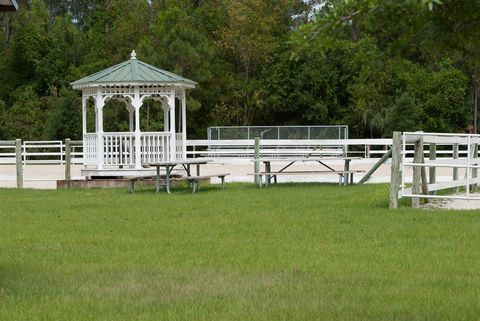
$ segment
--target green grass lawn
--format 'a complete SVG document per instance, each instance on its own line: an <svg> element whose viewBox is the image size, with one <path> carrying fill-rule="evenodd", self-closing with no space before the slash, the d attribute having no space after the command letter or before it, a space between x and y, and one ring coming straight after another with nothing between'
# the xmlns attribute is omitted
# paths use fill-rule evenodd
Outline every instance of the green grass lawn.
<svg viewBox="0 0 480 321"><path fill-rule="evenodd" d="M173 194L155 194L149 189L131 195L125 189L40 191L5 189L0 192L0 320L69 320L337 320L477 320L480 316L480 217L478 212L414 210L404 206L396 211L388 211L388 185L374 185L341 187L334 185L303 184L276 186L260 190L252 184L242 185L229 184L224 192L213 186L194 195L186 190L175 190Z"/></svg>

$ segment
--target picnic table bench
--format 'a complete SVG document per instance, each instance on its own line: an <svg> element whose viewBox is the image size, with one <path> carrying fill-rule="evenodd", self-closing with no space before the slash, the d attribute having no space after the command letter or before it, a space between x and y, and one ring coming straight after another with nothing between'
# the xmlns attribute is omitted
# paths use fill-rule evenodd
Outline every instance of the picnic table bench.
<svg viewBox="0 0 480 321"><path fill-rule="evenodd" d="M185 176L180 178L179 180L185 180L192 184L192 193L194 193L198 191L200 186L199 182L203 179L210 179L216 177L217 177L222 180L221 181L221 187L223 191L225 184L225 177L231 174L229 173L223 173L219 174L204 175L192 176Z"/></svg>
<svg viewBox="0 0 480 321"><path fill-rule="evenodd" d="M262 184L262 177L265 177L265 186L269 186L272 177L275 183L277 183L277 176L286 175L286 176L293 175L320 175L335 174L339 175L339 184L342 185L353 184L353 174L358 173L365 172L362 170L335 170L333 171L329 170L324 171L291 171L261 172L257 175L260 177L260 187Z"/></svg>
<svg viewBox="0 0 480 321"><path fill-rule="evenodd" d="M353 184L353 174L364 171L358 170L350 170L350 163L353 158L344 157L338 158L329 158L307 157L303 158L267 158L254 160L258 162L263 162L265 170L253 175L259 175L258 183L261 188L262 184L262 177L265 177L265 185L268 186L273 178L275 183L277 183L277 176L282 175L316 175L337 174L339 177L339 184L342 185ZM319 164L327 170L301 170L285 171L291 166L296 163L303 163L306 162L311 162ZM340 160L344 162L343 170L337 170L325 163L327 161L336 160ZM288 163L279 170L275 171L271 170L271 162L284 162Z"/></svg>

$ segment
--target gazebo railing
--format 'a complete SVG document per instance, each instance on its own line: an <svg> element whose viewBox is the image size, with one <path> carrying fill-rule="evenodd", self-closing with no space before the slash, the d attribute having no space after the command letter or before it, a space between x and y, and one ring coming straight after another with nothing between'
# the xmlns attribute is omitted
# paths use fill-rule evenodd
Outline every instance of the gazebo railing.
<svg viewBox="0 0 480 321"><path fill-rule="evenodd" d="M184 158L183 151L183 141L182 137L183 137L182 133L177 133L175 134L176 142L176 159L182 159ZM185 156L186 158L186 155Z"/></svg>
<svg viewBox="0 0 480 321"><path fill-rule="evenodd" d="M83 142L84 148L83 147L84 156L83 154L84 160L84 165L86 166L90 166L97 165L97 134L95 133L86 133L88 134L84 134L84 138Z"/></svg>
<svg viewBox="0 0 480 321"><path fill-rule="evenodd" d="M141 162L143 163L168 161L169 159L170 142L171 134L167 132L147 132L141 134Z"/></svg>
<svg viewBox="0 0 480 321"><path fill-rule="evenodd" d="M103 161L104 165L119 165L126 166L135 165L135 137L134 133L130 132L109 132L103 134L103 140L104 152Z"/></svg>
<svg viewBox="0 0 480 321"><path fill-rule="evenodd" d="M103 142L103 158L102 165L109 166L135 166L136 153L135 152L135 132L108 132L102 134ZM140 155L141 163L156 162L166 161L170 160L170 142L172 134L168 132L143 132L140 136ZM84 164L87 166L94 166L99 165L99 155L97 154L98 142L98 133L88 133L84 135ZM177 157L179 153L181 158L181 144L179 148L177 145ZM180 139L176 139L177 144Z"/></svg>

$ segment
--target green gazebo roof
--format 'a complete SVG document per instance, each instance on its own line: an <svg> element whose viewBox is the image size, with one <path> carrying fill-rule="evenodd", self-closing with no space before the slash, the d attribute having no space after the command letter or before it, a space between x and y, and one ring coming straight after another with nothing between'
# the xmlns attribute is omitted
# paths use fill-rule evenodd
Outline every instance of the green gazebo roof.
<svg viewBox="0 0 480 321"><path fill-rule="evenodd" d="M75 88L83 87L98 84L123 84L121 85L142 83L147 84L166 84L183 85L187 87L194 87L196 82L170 72L160 69L136 59L135 50L132 53L132 58L128 60L116 65L73 82L70 84Z"/></svg>

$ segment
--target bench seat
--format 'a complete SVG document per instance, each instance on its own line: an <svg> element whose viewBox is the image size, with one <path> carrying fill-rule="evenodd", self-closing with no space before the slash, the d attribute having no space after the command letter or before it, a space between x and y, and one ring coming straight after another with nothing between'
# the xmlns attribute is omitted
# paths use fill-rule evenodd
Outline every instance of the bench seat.
<svg viewBox="0 0 480 321"><path fill-rule="evenodd" d="M225 177L231 174L229 173L221 173L219 174L204 175L196 176L185 176L175 175L171 176L171 181L187 181L193 184L192 188L194 193L198 191L199 187L199 181L203 179L209 179L215 177L221 178L221 185L223 191L225 184ZM135 189L135 182L143 180L156 180L156 175L149 175L147 176L135 176L127 177L130 181L130 192L134 193ZM161 175L161 181L159 185L163 186L167 185L163 181L165 180L165 175Z"/></svg>
<svg viewBox="0 0 480 321"><path fill-rule="evenodd" d="M203 179L210 179L214 177L217 177L221 179L221 183L222 189L223 191L225 184L225 177L231 174L229 173L222 173L218 174L203 175L197 176L184 176L178 179L183 180L193 183L192 184L192 193L194 193L198 191L199 187L199 181Z"/></svg>
<svg viewBox="0 0 480 321"><path fill-rule="evenodd" d="M333 171L329 170L313 171L304 170L302 171L291 171L273 172L275 171L267 172L261 172L258 174L260 177L259 185L262 186L262 176L265 176L266 180L265 181L267 187L269 183L269 177L273 177L276 184L277 182L277 175L309 175L307 174L315 175L322 175L335 174L339 175L339 185L347 185L348 183L353 184L353 174L365 172L364 170L337 170ZM256 175L254 174L248 174L251 175Z"/></svg>

